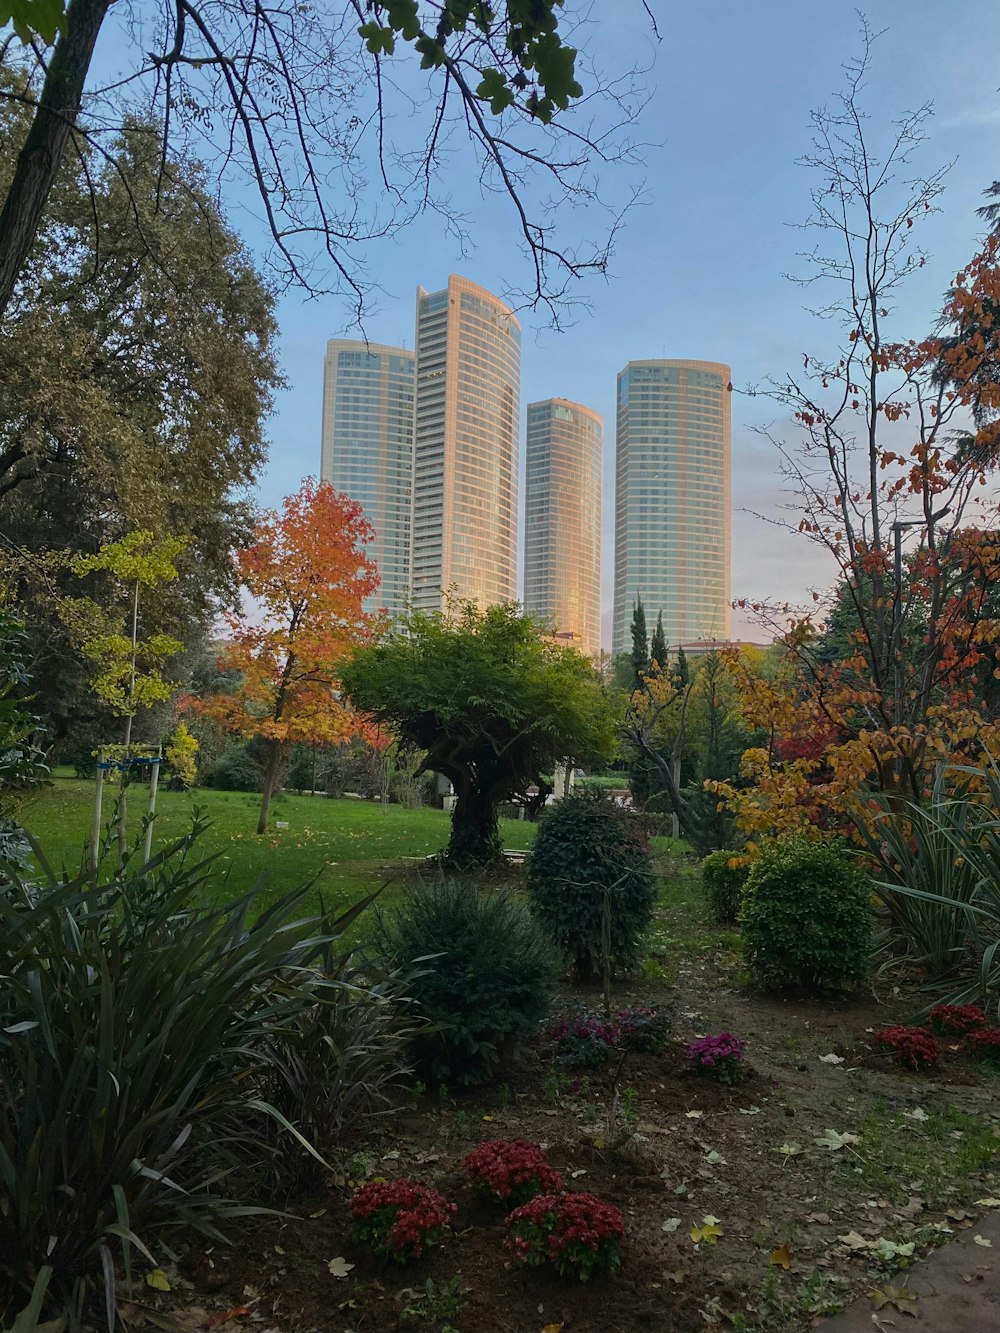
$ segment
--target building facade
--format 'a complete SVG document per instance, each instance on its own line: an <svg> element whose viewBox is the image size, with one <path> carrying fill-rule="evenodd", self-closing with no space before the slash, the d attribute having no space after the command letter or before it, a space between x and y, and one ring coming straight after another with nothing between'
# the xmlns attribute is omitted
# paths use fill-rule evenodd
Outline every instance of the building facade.
<svg viewBox="0 0 1000 1333"><path fill-rule="evenodd" d="M730 512L731 370L725 364L692 360L631 361L618 376L616 455L615 568L612 645L615 654L629 650L633 603L641 597L650 632L661 612L668 647L692 640L728 640L730 635Z"/></svg>
<svg viewBox="0 0 1000 1333"><path fill-rule="evenodd" d="M527 405L524 565L524 608L549 619L558 636L590 656L599 654L601 634L601 506L604 427L602 418L592 410L558 397Z"/></svg>
<svg viewBox="0 0 1000 1333"><path fill-rule="evenodd" d="M509 308L491 293L464 278L452 275L445 290L432 293L417 289L414 443L412 496L411 595L415 610L438 611L452 593L484 607L516 597L518 433L520 378L520 324Z"/></svg>
<svg viewBox="0 0 1000 1333"><path fill-rule="evenodd" d="M334 339L328 342L324 365L321 478L360 503L376 534L367 554L375 561L381 578L380 588L364 602L366 612L385 607L393 618L403 613L409 595L414 412L414 353L397 347L359 341Z"/></svg>

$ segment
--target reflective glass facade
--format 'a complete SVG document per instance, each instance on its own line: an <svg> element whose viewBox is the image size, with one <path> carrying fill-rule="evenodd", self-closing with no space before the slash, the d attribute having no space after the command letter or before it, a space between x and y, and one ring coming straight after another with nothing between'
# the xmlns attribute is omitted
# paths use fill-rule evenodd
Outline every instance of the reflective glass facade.
<svg viewBox="0 0 1000 1333"><path fill-rule="evenodd" d="M637 595L642 599L650 635L660 612L668 646L691 640L730 638L730 367L720 363L684 360L631 361L618 376L616 469L615 575L612 651L629 651L632 608Z"/></svg>
<svg viewBox="0 0 1000 1333"><path fill-rule="evenodd" d="M485 606L516 597L518 431L520 363L520 324L507 306L489 292L464 278L451 275L447 289L432 294L418 287L417 296L411 595L415 609L437 611L450 589Z"/></svg>
<svg viewBox="0 0 1000 1333"><path fill-rule="evenodd" d="M561 399L550 399L527 406L524 604L526 609L549 618L555 630L589 656L600 652L601 610L601 517L603 422L600 416L586 407Z"/></svg>
<svg viewBox="0 0 1000 1333"><path fill-rule="evenodd" d="M380 588L364 603L368 612L385 607L393 617L402 613L408 596L411 534L411 493L413 458L414 353L396 347L350 340L329 340L324 365L324 385L321 478L360 503L375 530L375 540L368 550L381 576Z"/></svg>

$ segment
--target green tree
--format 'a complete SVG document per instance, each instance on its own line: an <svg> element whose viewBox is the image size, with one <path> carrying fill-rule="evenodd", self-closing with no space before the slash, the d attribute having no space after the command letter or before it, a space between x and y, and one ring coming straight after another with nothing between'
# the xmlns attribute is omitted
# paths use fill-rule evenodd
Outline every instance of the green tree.
<svg viewBox="0 0 1000 1333"><path fill-rule="evenodd" d="M527 794L558 761L603 764L613 754L615 739L614 711L588 658L543 639L538 623L512 603L480 610L473 602L460 602L446 615L412 614L403 625L378 644L362 647L341 674L342 688L353 706L387 727L402 741L426 753L421 768L445 775L454 785L457 797L446 859L455 869L470 870L497 861L502 853L498 825L498 804Z"/></svg>
<svg viewBox="0 0 1000 1333"><path fill-rule="evenodd" d="M651 665L662 669L667 667L667 646L662 621L662 612L658 612L656 626L651 640L649 653Z"/></svg>
<svg viewBox="0 0 1000 1333"><path fill-rule="evenodd" d="M576 76L577 50L566 42L562 0L509 0L493 7L478 0L449 0L422 13L417 0L390 0L362 5L355 0L319 0L311 5L242 0L139 0L129 7L129 23L116 26L117 58L124 76L104 90L92 86L92 55L114 5L110 0L3 0L0 23L9 18L38 74L16 92L30 112L28 129L12 172L0 193L0 321L41 224L62 160L85 138L102 144L125 110L141 107L173 137L219 164L215 175L254 189L283 274L314 292L322 289L351 295L359 312L365 285L357 254L359 244L394 231L422 210L441 205L433 191L435 168L444 143L455 128L471 142L478 162L470 177L492 180L509 197L535 272L531 294L540 299L558 295L564 279L589 268L605 269L611 238L590 248L555 244L549 220L554 197L594 198L594 161L607 163L628 151L624 131L636 110L627 79L588 88L586 113L562 127L563 118L584 91ZM423 73L412 79L398 68L403 51L417 56ZM375 188L368 191L362 163L374 163ZM604 124L597 110L602 101L611 101L611 123ZM545 190L531 191L530 180L544 180Z"/></svg>
<svg viewBox="0 0 1000 1333"><path fill-rule="evenodd" d="M644 676L650 671L650 654L645 612L641 599L638 595L633 605L633 614L630 628L631 644L632 689L641 689Z"/></svg>
<svg viewBox="0 0 1000 1333"><path fill-rule="evenodd" d="M6 861L22 865L28 850L23 834L16 821L17 810L25 795L46 780L48 773L39 744L37 720L30 711L27 697L29 684L24 662L25 640L23 628L0 600L0 863ZM0 868L0 885L4 882Z"/></svg>

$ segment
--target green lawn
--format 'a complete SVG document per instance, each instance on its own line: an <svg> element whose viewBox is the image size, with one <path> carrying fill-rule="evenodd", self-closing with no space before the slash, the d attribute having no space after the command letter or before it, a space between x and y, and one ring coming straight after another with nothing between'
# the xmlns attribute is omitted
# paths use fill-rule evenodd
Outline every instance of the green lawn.
<svg viewBox="0 0 1000 1333"><path fill-rule="evenodd" d="M352 901L401 869L409 859L431 855L446 845L451 817L442 811L426 808L411 810L392 805L384 812L379 802L290 795L280 797L272 805L272 829L262 837L255 834L260 797L250 794L200 790L190 794L165 791L158 793L154 848L162 847L188 830L193 809L202 808L212 823L201 840L204 855L218 855L219 874L212 887L215 901L232 900L253 885L261 874L267 875L261 907L312 879L326 900ZM59 774L22 814L23 822L54 868L78 869L87 842L93 814L94 782ZM534 834L533 824L506 820L501 823L504 846L515 850L528 847ZM147 794L145 786L134 786L129 792L129 826L138 837ZM278 822L288 822L287 830L273 827Z"/></svg>

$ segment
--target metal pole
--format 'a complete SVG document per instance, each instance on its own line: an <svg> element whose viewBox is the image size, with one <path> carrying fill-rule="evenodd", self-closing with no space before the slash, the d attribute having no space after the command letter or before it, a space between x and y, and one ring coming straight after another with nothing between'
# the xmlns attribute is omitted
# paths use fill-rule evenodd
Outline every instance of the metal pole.
<svg viewBox="0 0 1000 1333"><path fill-rule="evenodd" d="M908 525L898 521L893 524L894 549L893 633L892 637L894 670L894 725L897 730L902 724L902 628L901 586L902 580L901 550L902 528ZM897 778L901 775L900 759L897 754Z"/></svg>
<svg viewBox="0 0 1000 1333"><path fill-rule="evenodd" d="M146 825L144 837L143 866L150 860L158 781L158 777L162 755L162 748L158 747L156 756L152 759Z"/></svg>
<svg viewBox="0 0 1000 1333"><path fill-rule="evenodd" d="M97 752L96 784L94 814L90 845L90 861L92 869L96 876L99 855L102 811L104 768L104 753L103 748L99 748Z"/></svg>

